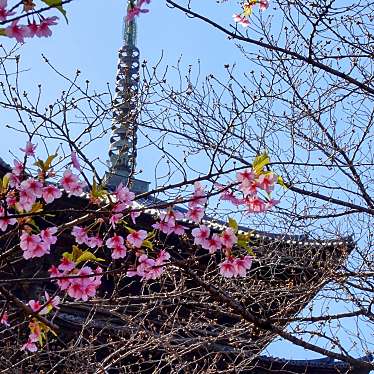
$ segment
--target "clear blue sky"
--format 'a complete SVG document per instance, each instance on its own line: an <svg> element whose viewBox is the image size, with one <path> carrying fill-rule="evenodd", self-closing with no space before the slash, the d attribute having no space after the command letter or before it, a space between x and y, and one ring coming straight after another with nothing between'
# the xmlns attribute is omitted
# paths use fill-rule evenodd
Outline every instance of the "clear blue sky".
<svg viewBox="0 0 374 374"><path fill-rule="evenodd" d="M117 52L122 42L122 23L124 11L124 1L114 0L96 0L82 1L78 0L67 6L69 26L61 19L59 25L54 27L52 37L48 39L30 39L20 50L22 60L21 65L23 69L27 69L22 80L23 87L34 92L38 83L43 84L46 96L54 99L64 87L56 77L42 61L41 54L45 54L60 71L69 76L73 76L76 69L81 69L84 79L89 79L97 90L104 89L108 81L113 89L117 60ZM184 65L194 64L200 59L203 75L211 72L219 76L224 73L223 65L241 61L241 54L231 41L201 22L188 18L176 10L168 9L162 1L154 0L150 6L151 12L141 16L138 25L138 45L141 51L141 60L145 59L149 61L150 65L159 59L163 50L165 64L175 64L180 56ZM234 2L217 5L214 0L203 0L202 7L203 12L228 25L231 20L231 14L236 10ZM5 154L8 149L16 149L24 144L26 140L3 128L12 119L5 114L0 118L1 130L0 145L5 159L11 162L11 156ZM300 349L283 342L272 344L267 353L277 356L291 358L317 358L317 354ZM103 143L102 148L96 151L106 160L108 144ZM7 47L13 46L13 41L3 37L2 43ZM146 154L140 154L139 167L145 164ZM152 175L153 170L145 169L144 178Z"/></svg>

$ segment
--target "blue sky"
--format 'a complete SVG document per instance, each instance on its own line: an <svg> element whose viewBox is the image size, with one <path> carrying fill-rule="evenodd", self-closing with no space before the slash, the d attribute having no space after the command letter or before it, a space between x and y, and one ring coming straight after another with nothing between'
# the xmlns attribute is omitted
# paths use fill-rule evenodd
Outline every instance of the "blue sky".
<svg viewBox="0 0 374 374"><path fill-rule="evenodd" d="M78 0L67 6L69 25L60 18L60 24L53 29L54 33L52 37L47 39L32 39L20 48L21 66L25 71L22 78L22 86L34 93L39 82L43 85L45 100L56 97L64 86L43 62L41 54L45 54L57 69L68 76L73 76L76 69L81 70L83 79L89 79L98 91L105 89L107 82L113 88L117 62L117 51L122 43L122 23L124 12L124 1L112 0L96 0L82 1ZM141 52L141 60L147 59L150 66L158 60L163 52L163 64L175 65L181 55L183 65L196 64L199 59L203 76L209 72L221 77L224 73L224 64L232 64L241 60L241 55L234 43L221 34L199 21L187 17L176 10L168 9L162 1L154 0L150 6L151 12L141 16L138 25L138 46ZM228 25L231 20L231 15L236 9L233 3L218 4L213 0L203 0L201 7L203 12ZM4 125L14 119L4 113L0 120L1 130L0 145L4 156L8 149L16 149L24 144L25 139L5 129ZM315 358L320 356L303 350L282 342L272 344L267 353L277 356L291 358ZM108 144L104 142L97 152L106 160ZM1 41L5 47L12 47L13 41L5 38ZM139 163L141 168L148 155L140 154ZM145 168L145 177L152 175L152 170ZM11 156L5 156L6 161L11 161Z"/></svg>

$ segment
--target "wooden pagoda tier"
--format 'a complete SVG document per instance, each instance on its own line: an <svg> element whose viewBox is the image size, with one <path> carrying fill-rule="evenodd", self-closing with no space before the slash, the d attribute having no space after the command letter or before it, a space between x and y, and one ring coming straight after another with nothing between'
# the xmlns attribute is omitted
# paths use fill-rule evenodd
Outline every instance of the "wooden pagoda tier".
<svg viewBox="0 0 374 374"><path fill-rule="evenodd" d="M172 255L173 261L161 278L155 281L144 281L126 276L126 270L134 264L135 257L132 253L123 260L111 260L109 250L105 247L98 250L96 256L107 259L106 273L98 297L87 302L78 302L66 297L53 319L54 323L59 326L59 335L45 350L31 355L27 360L22 352L17 360L13 358L17 372L31 373L40 370L62 373L131 373L174 373L261 372L258 357L261 351L278 335L266 327L267 320L281 329L286 326L290 317L297 315L329 280L332 272L338 269L355 246L350 238L327 241L310 240L306 237L269 234L241 228L251 234L251 246L256 255L252 269L246 278L226 279L219 275L217 265L221 260L220 255L212 256L194 246L190 235L191 223L186 221L182 224L189 228L183 238L174 235L157 237L156 247L160 249L166 248ZM0 268L0 279L7 279L8 290L24 301L36 298L46 289L51 293L57 290L52 282L46 281L19 282L14 279L48 277L47 271L52 264L57 264L63 252L70 251L74 243L69 229L61 234L50 256L41 259L23 260L20 250L14 250L7 258L9 266ZM47 207L53 215L37 221L39 227L71 222L92 206L86 198L65 197ZM21 344L26 338L15 329L4 334L0 344L0 355L6 358L10 339ZM146 210L137 220L136 229L150 230L158 215L156 210ZM250 321L226 300L233 301L261 323ZM221 223L206 221L213 231L221 231L223 227ZM357 373L347 365L345 371L322 371L327 373L334 372ZM0 361L0 370L10 364ZM276 361L265 370L278 367ZM148 201L142 201L144 207Z"/></svg>

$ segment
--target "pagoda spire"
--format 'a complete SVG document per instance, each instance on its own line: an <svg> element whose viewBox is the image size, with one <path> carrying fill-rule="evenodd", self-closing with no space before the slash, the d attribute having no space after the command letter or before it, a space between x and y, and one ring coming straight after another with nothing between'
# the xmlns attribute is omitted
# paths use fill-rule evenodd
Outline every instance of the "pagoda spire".
<svg viewBox="0 0 374 374"><path fill-rule="evenodd" d="M135 172L137 151L137 103L139 79L139 50L136 46L136 21L132 19L128 21L124 15L123 44L119 51L115 93L115 97L113 101L113 116L112 131L110 139L109 158L110 156L110 169L108 175L107 184L109 189L113 189L121 182L125 185L129 183L129 188L135 192L139 193L148 191L149 183L133 178Z"/></svg>

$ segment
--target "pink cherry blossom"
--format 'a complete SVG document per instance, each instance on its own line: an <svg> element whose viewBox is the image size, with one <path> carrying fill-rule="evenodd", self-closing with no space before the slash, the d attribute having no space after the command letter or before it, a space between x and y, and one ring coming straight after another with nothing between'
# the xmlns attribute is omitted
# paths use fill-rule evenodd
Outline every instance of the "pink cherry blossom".
<svg viewBox="0 0 374 374"><path fill-rule="evenodd" d="M92 248L101 247L103 244L103 240L98 236L92 236L94 237L89 237L87 242L85 243L89 246L88 247Z"/></svg>
<svg viewBox="0 0 374 374"><path fill-rule="evenodd" d="M203 187L199 181L198 181L194 183L194 186L195 190L188 204L190 208L195 207L199 205L203 205L206 203L207 199L205 195L206 195Z"/></svg>
<svg viewBox="0 0 374 374"><path fill-rule="evenodd" d="M52 308L59 309L58 304L59 306L60 300L61 300L59 296L55 296L51 298L46 290L44 294L45 300L45 302L49 308Z"/></svg>
<svg viewBox="0 0 374 374"><path fill-rule="evenodd" d="M7 230L8 225L14 225L17 223L17 219L13 218L5 218L5 210L4 208L0 206L0 230L3 231L3 232Z"/></svg>
<svg viewBox="0 0 374 374"><path fill-rule="evenodd" d="M6 21L7 17L15 14L14 10L13 12L9 11L6 9L7 5L7 0L0 0L0 21Z"/></svg>
<svg viewBox="0 0 374 374"><path fill-rule="evenodd" d="M36 196L30 191L29 190L24 188L20 188L19 191L19 200L17 204L18 209L21 210L28 211L32 209L32 207L36 200Z"/></svg>
<svg viewBox="0 0 374 374"><path fill-rule="evenodd" d="M57 227L50 227L45 229L40 232L40 236L43 241L44 242L49 245L52 245L56 243L57 239L57 237L56 236L52 236L57 232Z"/></svg>
<svg viewBox="0 0 374 374"><path fill-rule="evenodd" d="M109 222L112 226L114 228L116 227L116 223L117 225L121 220L123 218L123 214L119 213L115 214L114 214L110 217Z"/></svg>
<svg viewBox="0 0 374 374"><path fill-rule="evenodd" d="M114 248L119 245L123 245L124 243L124 238L122 236L116 235L106 240L106 246L109 248Z"/></svg>
<svg viewBox="0 0 374 374"><path fill-rule="evenodd" d="M9 185L10 187L14 187L18 188L19 185L21 181L19 176L18 176L13 173L7 173L6 176L9 180Z"/></svg>
<svg viewBox="0 0 374 374"><path fill-rule="evenodd" d="M71 233L75 238L76 243L79 244L86 244L88 241L88 236L86 230L83 228L78 226L74 226Z"/></svg>
<svg viewBox="0 0 374 374"><path fill-rule="evenodd" d="M237 273L237 270L234 262L232 258L229 258L219 264L220 272L221 275L227 278L229 278L236 277Z"/></svg>
<svg viewBox="0 0 374 374"><path fill-rule="evenodd" d="M147 235L147 231L143 230L137 230L139 231L135 231L129 234L126 239L129 244L136 248L140 248L141 247L144 240L146 239Z"/></svg>
<svg viewBox="0 0 374 374"><path fill-rule="evenodd" d="M21 183L21 189L26 190L37 198L40 198L42 195L42 190L43 184L39 181L32 178L29 178Z"/></svg>
<svg viewBox="0 0 374 374"><path fill-rule="evenodd" d="M42 196L45 201L47 204L51 203L56 199L60 198L62 196L62 192L56 187L53 185L49 185L45 187L44 186L42 192Z"/></svg>
<svg viewBox="0 0 374 374"><path fill-rule="evenodd" d="M214 253L218 250L220 250L222 246L221 239L218 234L213 234L211 238L207 239L205 244L204 248L209 250L209 253Z"/></svg>
<svg viewBox="0 0 374 374"><path fill-rule="evenodd" d="M123 258L126 256L127 252L127 249L123 243L112 248L112 252L111 257L114 259L118 259Z"/></svg>
<svg viewBox="0 0 374 374"><path fill-rule="evenodd" d="M28 303L33 312L36 312L40 314L46 314L45 312L41 313L42 305L38 300L30 300Z"/></svg>
<svg viewBox="0 0 374 374"><path fill-rule="evenodd" d="M114 193L114 194L119 202L123 203L128 206L131 206L133 201L135 197L135 193L131 192L127 187L123 186L122 181L117 187Z"/></svg>
<svg viewBox="0 0 374 374"><path fill-rule="evenodd" d="M43 19L40 23L36 32L36 36L41 37L50 37L52 34L52 32L49 27L57 24L58 17L54 16L55 17L50 17Z"/></svg>
<svg viewBox="0 0 374 374"><path fill-rule="evenodd" d="M142 13L146 13L150 11L147 9L142 9L142 7L145 3L148 4L150 3L150 0L138 0L135 6L133 7L128 9L127 15L126 17L126 21L128 21L128 22L134 19L135 16L139 16L141 12Z"/></svg>
<svg viewBox="0 0 374 374"><path fill-rule="evenodd" d="M21 236L20 237L20 248L24 251L31 252L35 250L37 246L41 241L41 239L39 235L31 234L26 233L28 232L23 232Z"/></svg>
<svg viewBox="0 0 374 374"><path fill-rule="evenodd" d="M190 208L186 214L186 218L187 218L196 223L199 223L203 217L204 215L204 210L202 207L196 206L194 206Z"/></svg>
<svg viewBox="0 0 374 374"><path fill-rule="evenodd" d="M36 36L37 32L38 32L39 26L35 21L34 19L32 23L29 22L27 28L28 26L28 37L32 38L32 37Z"/></svg>
<svg viewBox="0 0 374 374"><path fill-rule="evenodd" d="M233 14L233 20L237 23L238 23L244 27L248 27L249 25L250 24L248 19L238 14Z"/></svg>
<svg viewBox="0 0 374 374"><path fill-rule="evenodd" d="M271 173L267 174L263 174L259 176L258 181L258 187L264 190L269 194L273 191L275 183L277 182L277 177L274 173Z"/></svg>
<svg viewBox="0 0 374 374"><path fill-rule="evenodd" d="M20 150L24 152L26 156L35 156L35 153L36 145L34 145L31 141L27 141L26 145L24 149L20 148ZM13 21L12 24L16 22L16 23L19 21ZM25 28L22 26L18 28ZM18 38L17 41L19 41ZM24 40L20 41L23 42L23 41ZM16 37L15 35L14 37Z"/></svg>
<svg viewBox="0 0 374 374"><path fill-rule="evenodd" d="M0 324L5 325L3 326L9 327L10 325L9 320L8 322L9 317L7 312L5 309L2 314L0 318Z"/></svg>
<svg viewBox="0 0 374 374"><path fill-rule="evenodd" d="M261 11L265 11L269 6L269 4L268 0L259 0L259 7Z"/></svg>
<svg viewBox="0 0 374 374"><path fill-rule="evenodd" d="M23 350L31 352L36 352L38 349L34 341L33 341L29 338L27 342L21 348L21 350Z"/></svg>
<svg viewBox="0 0 374 374"><path fill-rule="evenodd" d="M72 271L75 267L76 263L64 255L61 260L59 266L58 264L58 269L64 272L68 272ZM58 276L62 275L54 268L51 268L50 270L51 276L53 272L53 276Z"/></svg>
<svg viewBox="0 0 374 374"><path fill-rule="evenodd" d="M191 233L194 238L194 244L199 245L205 246L206 242L210 235L210 230L207 226L203 225L199 225L201 226L198 228L193 229Z"/></svg>
<svg viewBox="0 0 374 374"><path fill-rule="evenodd" d="M23 173L24 169L24 167L23 163L15 159L14 161L13 159L14 166L12 170L12 173L16 176L18 177L19 176Z"/></svg>
<svg viewBox="0 0 374 374"><path fill-rule="evenodd" d="M224 232L222 233L220 238L221 240L222 245L226 247L227 248L232 248L233 246L238 240L232 228L226 228Z"/></svg>
<svg viewBox="0 0 374 374"><path fill-rule="evenodd" d="M81 171L81 167L77 156L76 152L73 151L71 154L71 160L73 167L79 171Z"/></svg>
<svg viewBox="0 0 374 374"><path fill-rule="evenodd" d="M72 195L79 196L81 195L85 186L84 182L79 181L78 176L74 174L68 169L66 169L64 173L63 177L60 181L60 182L62 186L69 195L70 196Z"/></svg>
<svg viewBox="0 0 374 374"><path fill-rule="evenodd" d="M245 272L251 268L252 264L252 257L247 255L248 256L244 256L244 258L236 258L234 261L234 265L236 269L237 276L244 277L246 277L247 273Z"/></svg>
<svg viewBox="0 0 374 374"><path fill-rule="evenodd" d="M245 170L237 172L236 176L238 182L251 182L255 179L255 175L253 171L251 170L245 169Z"/></svg>
<svg viewBox="0 0 374 374"><path fill-rule="evenodd" d="M37 257L41 257L45 255L50 253L50 246L47 244L43 242L38 242L34 248L26 250L23 253L23 257L26 259L34 258Z"/></svg>
<svg viewBox="0 0 374 374"><path fill-rule="evenodd" d="M266 210L266 206L264 201L260 198L257 196L253 196L255 197L248 197L245 202L245 203L247 207L248 213L260 213L265 211Z"/></svg>

